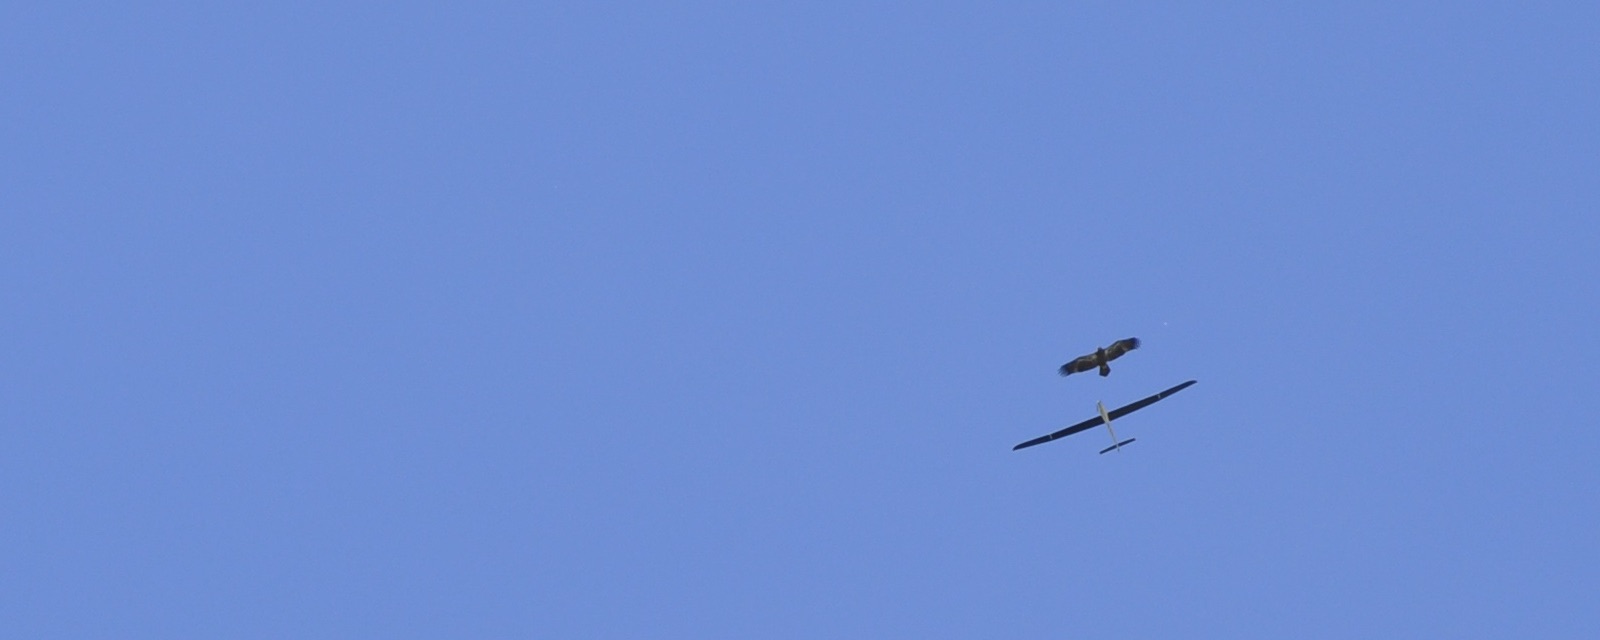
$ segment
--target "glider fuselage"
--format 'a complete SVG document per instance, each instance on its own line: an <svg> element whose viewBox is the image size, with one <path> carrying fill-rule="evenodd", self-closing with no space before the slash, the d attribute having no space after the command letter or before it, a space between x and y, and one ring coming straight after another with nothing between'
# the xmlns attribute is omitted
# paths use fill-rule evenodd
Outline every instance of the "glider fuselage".
<svg viewBox="0 0 1600 640"><path fill-rule="evenodd" d="M1097 409L1102 419L1107 427L1113 443L1112 449L1120 450L1120 443L1112 425L1112 419L1101 402L1097 401Z"/></svg>

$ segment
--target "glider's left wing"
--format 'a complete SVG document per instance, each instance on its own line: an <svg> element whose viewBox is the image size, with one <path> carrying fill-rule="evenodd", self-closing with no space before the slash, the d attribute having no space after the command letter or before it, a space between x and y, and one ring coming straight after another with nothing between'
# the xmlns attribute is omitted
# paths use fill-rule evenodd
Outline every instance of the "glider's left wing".
<svg viewBox="0 0 1600 640"><path fill-rule="evenodd" d="M1096 416L1087 420L1047 435L1016 445L1012 450L1017 450L1041 444L1087 430L1105 423L1104 419L1100 416ZM1143 408L1188 387L1198 381L1190 380L1156 394L1109 412L1109 417L1113 420Z"/></svg>

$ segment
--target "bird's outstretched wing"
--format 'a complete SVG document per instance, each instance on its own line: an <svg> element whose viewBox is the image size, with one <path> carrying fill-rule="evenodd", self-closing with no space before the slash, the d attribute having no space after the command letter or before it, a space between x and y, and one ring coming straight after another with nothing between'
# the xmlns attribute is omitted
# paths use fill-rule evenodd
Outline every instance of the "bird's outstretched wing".
<svg viewBox="0 0 1600 640"><path fill-rule="evenodd" d="M1106 348L1106 358L1108 361L1113 360L1132 350L1139 348L1140 342L1138 338L1129 338L1114 342L1113 344Z"/></svg>
<svg viewBox="0 0 1600 640"><path fill-rule="evenodd" d="M1096 354L1091 354L1079 357L1063 365L1059 369L1059 375L1064 376L1076 373L1097 369Z"/></svg>
<svg viewBox="0 0 1600 640"><path fill-rule="evenodd" d="M1012 450L1019 450L1078 433L1100 425L1106 421L1100 416L1097 416L1047 435L1036 438L1016 445ZM1109 417L1114 420L1145 407L1186 388L1196 383L1196 380L1190 380L1110 412Z"/></svg>

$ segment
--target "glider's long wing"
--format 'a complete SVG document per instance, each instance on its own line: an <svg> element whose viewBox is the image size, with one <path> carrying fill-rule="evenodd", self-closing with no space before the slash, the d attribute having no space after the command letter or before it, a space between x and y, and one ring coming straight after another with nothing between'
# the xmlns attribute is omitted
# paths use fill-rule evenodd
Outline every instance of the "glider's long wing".
<svg viewBox="0 0 1600 640"><path fill-rule="evenodd" d="M1085 421L1047 435L1016 445L1012 450L1017 450L1041 444L1087 430L1105 423L1104 419L1099 415ZM1110 419L1114 420L1150 405L1164 398L1195 384L1197 380L1190 380L1143 399L1109 412Z"/></svg>

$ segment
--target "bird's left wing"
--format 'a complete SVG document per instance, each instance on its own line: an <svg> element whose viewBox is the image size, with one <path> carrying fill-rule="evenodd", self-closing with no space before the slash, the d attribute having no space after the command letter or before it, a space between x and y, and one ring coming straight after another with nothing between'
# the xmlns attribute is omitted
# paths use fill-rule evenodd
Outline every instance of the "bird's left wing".
<svg viewBox="0 0 1600 640"><path fill-rule="evenodd" d="M1112 360L1117 358L1129 351L1139 348L1140 342L1138 338L1129 338L1116 341L1106 349L1107 360Z"/></svg>

